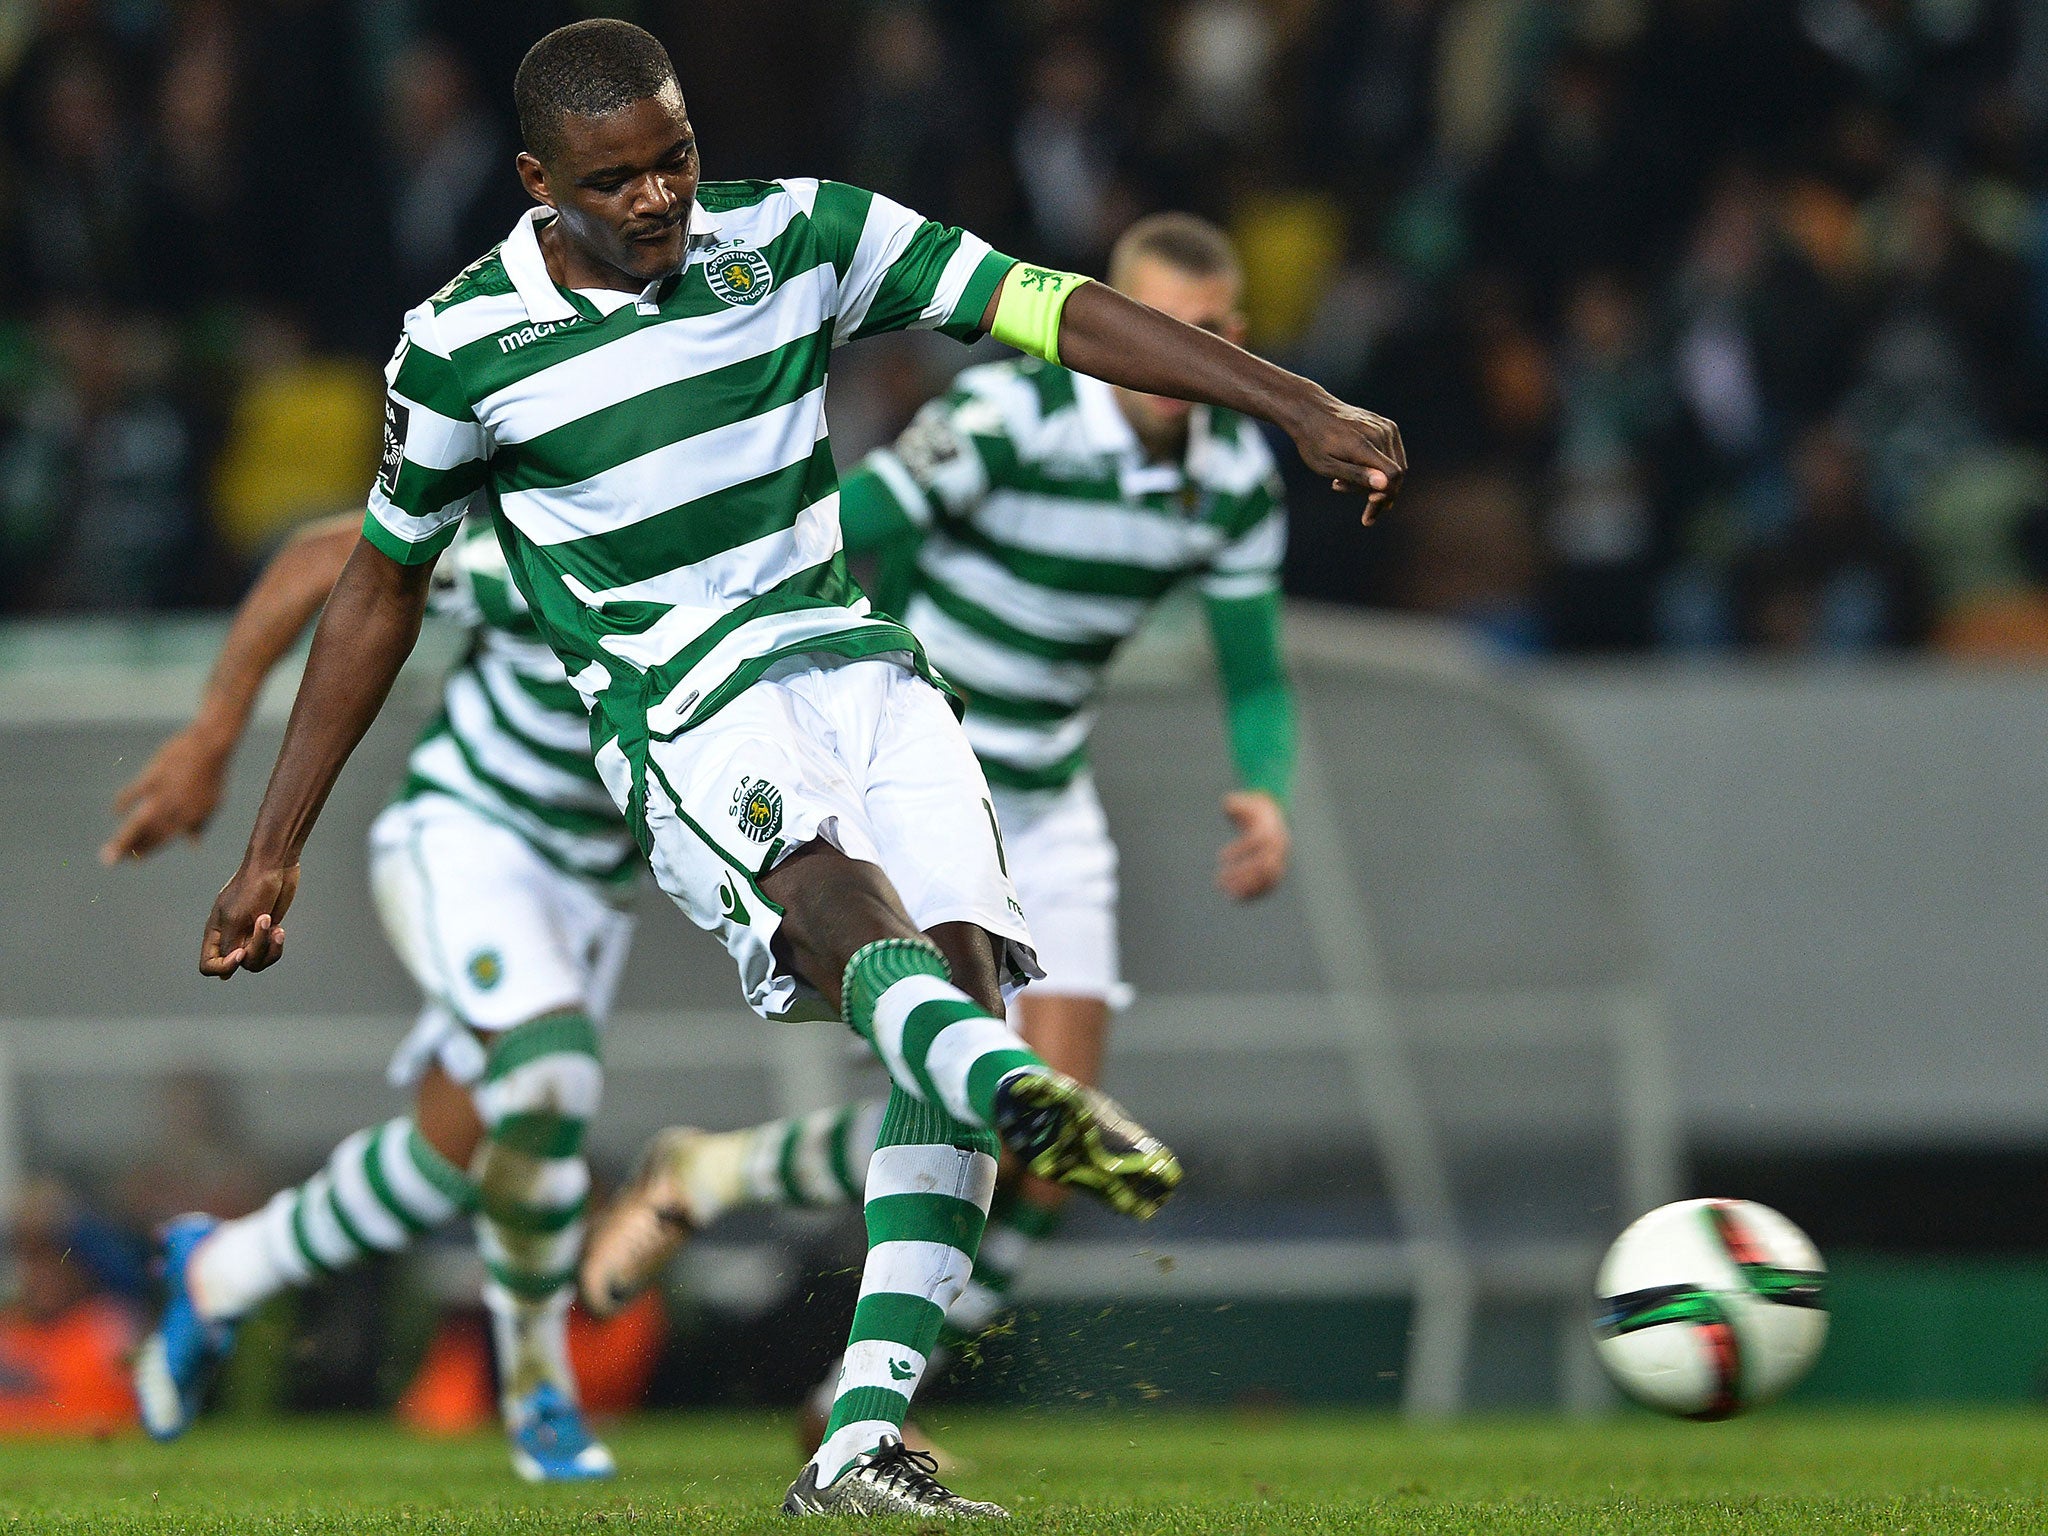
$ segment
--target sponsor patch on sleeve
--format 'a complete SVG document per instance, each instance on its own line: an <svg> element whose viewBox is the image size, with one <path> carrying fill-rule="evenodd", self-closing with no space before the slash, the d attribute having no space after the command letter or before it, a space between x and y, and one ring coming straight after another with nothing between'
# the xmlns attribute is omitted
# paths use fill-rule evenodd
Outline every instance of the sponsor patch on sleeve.
<svg viewBox="0 0 2048 1536"><path fill-rule="evenodd" d="M400 471L402 466L409 421L409 408L387 394L385 405L382 449L377 481L386 496L395 496Z"/></svg>

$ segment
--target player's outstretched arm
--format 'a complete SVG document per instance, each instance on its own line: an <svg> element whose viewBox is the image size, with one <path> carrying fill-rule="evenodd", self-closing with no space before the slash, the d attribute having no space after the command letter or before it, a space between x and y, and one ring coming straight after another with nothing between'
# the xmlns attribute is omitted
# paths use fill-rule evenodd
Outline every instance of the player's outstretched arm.
<svg viewBox="0 0 2048 1536"><path fill-rule="evenodd" d="M293 535L266 566L237 609L192 721L165 741L140 772L116 795L114 812L125 819L99 852L103 865L147 857L178 835L196 839L217 810L232 759L265 681L324 603L358 538L361 522L357 514L342 514L308 524Z"/></svg>
<svg viewBox="0 0 2048 1536"><path fill-rule="evenodd" d="M342 766L376 715L420 631L434 563L403 565L359 538L326 603L275 766L239 870L218 895L205 929L200 966L204 974L225 978L239 969L261 970L280 957L284 936L281 923L297 889L299 856Z"/></svg>
<svg viewBox="0 0 2048 1536"><path fill-rule="evenodd" d="M1365 494L1367 523L1397 495L1408 465L1398 428L1391 420L1340 401L1312 381L1258 357L1209 332L1176 321L1101 284L1018 265L990 300L982 327L1001 340L1107 382L1137 391L1216 405L1271 422L1290 436L1308 467L1339 490ZM1033 311L1051 318L1051 327L1033 326Z"/></svg>

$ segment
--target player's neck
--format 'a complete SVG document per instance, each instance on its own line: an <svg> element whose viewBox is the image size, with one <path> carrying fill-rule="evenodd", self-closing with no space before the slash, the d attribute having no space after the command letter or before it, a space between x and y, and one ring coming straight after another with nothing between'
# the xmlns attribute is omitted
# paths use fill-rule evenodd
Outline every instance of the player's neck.
<svg viewBox="0 0 2048 1536"><path fill-rule="evenodd" d="M637 294L646 290L654 279L641 278L592 256L575 245L564 233L560 217L549 219L538 228L537 238L549 276L560 287L572 290L601 289Z"/></svg>
<svg viewBox="0 0 2048 1536"><path fill-rule="evenodd" d="M1151 419L1145 411L1131 399L1128 392L1120 388L1116 392L1117 407L1131 428L1147 458L1153 462L1179 464L1185 460L1191 424L1191 417L1184 413L1176 420L1163 423Z"/></svg>

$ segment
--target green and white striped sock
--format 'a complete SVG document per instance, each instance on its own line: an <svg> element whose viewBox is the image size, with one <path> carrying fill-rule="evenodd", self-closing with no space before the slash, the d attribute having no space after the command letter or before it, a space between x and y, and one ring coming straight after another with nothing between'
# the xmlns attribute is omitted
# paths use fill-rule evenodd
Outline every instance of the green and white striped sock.
<svg viewBox="0 0 2048 1536"><path fill-rule="evenodd" d="M984 1130L993 1127L995 1091L1003 1078L1020 1069L1050 1070L1005 1020L991 1016L951 982L949 969L936 946L921 938L878 940L858 950L847 965L843 990L845 1020L876 1049L895 1086L923 1102L945 1110L953 1119Z"/></svg>
<svg viewBox="0 0 2048 1536"><path fill-rule="evenodd" d="M994 1188L998 1146L993 1134L967 1125L936 1105L923 1104L899 1088L892 1091L868 1174L865 1201L869 1248L847 1349L842 1361L824 1439L812 1460L827 1485L859 1456L876 1448L886 1434L897 1436L936 1343L944 1316L968 1280Z"/></svg>
<svg viewBox="0 0 2048 1536"><path fill-rule="evenodd" d="M196 1304L210 1320L239 1318L276 1293L348 1267L371 1252L396 1252L410 1245L415 1238L475 1205L477 1192L469 1177L426 1142L408 1116L345 1137L320 1170L304 1183L278 1193L258 1212L223 1224L194 1252L189 1279Z"/></svg>
<svg viewBox="0 0 2048 1536"><path fill-rule="evenodd" d="M851 1204L862 1199L869 1159L875 1147L886 1104L880 1100L846 1104L772 1122L738 1133L744 1140L741 1159L743 1204L795 1207L813 1207Z"/></svg>
<svg viewBox="0 0 2048 1536"><path fill-rule="evenodd" d="M941 1348L955 1348L983 1334L1008 1311L1013 1290L1035 1244L1053 1235L1062 1220L1061 1209L1034 1204L1009 1189L998 1192L987 1223L969 1282L948 1312L941 1335Z"/></svg>
<svg viewBox="0 0 2048 1536"><path fill-rule="evenodd" d="M549 1382L575 1400L575 1385L566 1350L566 1310L584 1235L590 1176L582 1151L585 1133L602 1097L597 1031L586 1016L564 1012L528 1022L496 1038L474 1099L488 1132L472 1170L478 1192L477 1241L491 1279L484 1296L493 1318L503 1404L508 1414L537 1386Z"/></svg>

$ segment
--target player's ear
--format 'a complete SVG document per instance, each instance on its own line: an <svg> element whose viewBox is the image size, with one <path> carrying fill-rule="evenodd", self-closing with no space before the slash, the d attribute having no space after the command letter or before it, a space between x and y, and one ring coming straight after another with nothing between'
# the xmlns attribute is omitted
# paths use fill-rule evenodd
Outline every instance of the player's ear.
<svg viewBox="0 0 2048 1536"><path fill-rule="evenodd" d="M516 156L515 165L522 185L529 196L537 202L553 208L555 203L548 189L546 171L542 163L531 153L523 150Z"/></svg>

